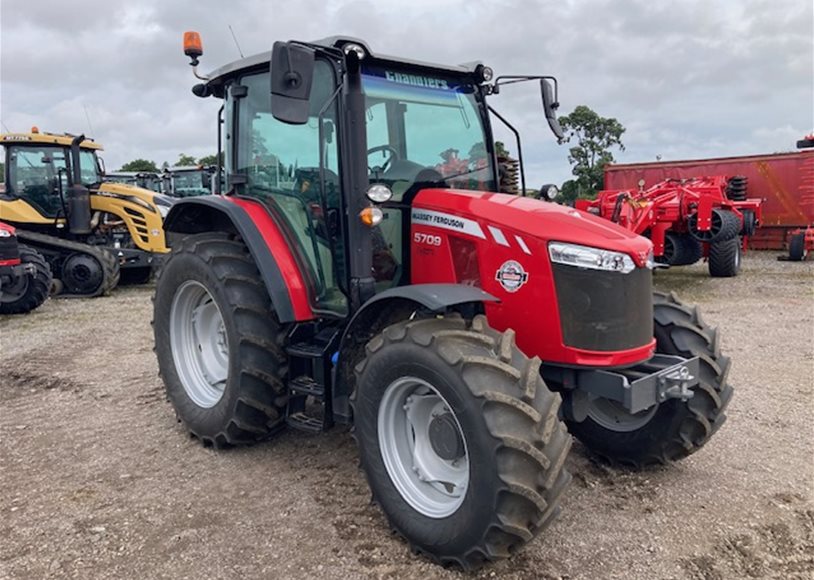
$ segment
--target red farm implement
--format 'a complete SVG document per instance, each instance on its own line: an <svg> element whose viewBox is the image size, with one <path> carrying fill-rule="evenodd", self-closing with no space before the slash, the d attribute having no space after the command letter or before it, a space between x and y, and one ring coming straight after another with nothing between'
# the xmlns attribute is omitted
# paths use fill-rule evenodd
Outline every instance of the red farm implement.
<svg viewBox="0 0 814 580"><path fill-rule="evenodd" d="M654 246L654 255L658 261L675 266L692 264L704 257L708 258L710 275L717 277L728 277L737 275L740 265L740 257L749 236L753 235L761 220L761 198L747 198L747 180L743 177L708 176L686 179L667 179L645 190L602 190L596 200L577 200L576 207L614 222L636 233L650 238Z"/></svg>
<svg viewBox="0 0 814 580"><path fill-rule="evenodd" d="M791 261L804 261L814 249L814 223L806 227L797 229L790 232L789 237L789 255L780 259ZM808 163L805 167L801 180L811 187L814 182L814 166ZM797 142L797 147L801 149L814 148L814 132ZM814 160L814 157L808 158Z"/></svg>

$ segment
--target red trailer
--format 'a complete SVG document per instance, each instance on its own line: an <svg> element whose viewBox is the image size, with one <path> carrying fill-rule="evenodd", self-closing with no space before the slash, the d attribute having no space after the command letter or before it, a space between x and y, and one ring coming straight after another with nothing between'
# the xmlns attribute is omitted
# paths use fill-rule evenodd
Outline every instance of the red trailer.
<svg viewBox="0 0 814 580"><path fill-rule="evenodd" d="M761 227L750 240L750 247L757 249L786 249L790 240L790 232L814 223L814 148L797 152L711 159L610 165L605 170L604 188L608 190L639 189L639 181L644 179L645 189L668 179L684 179L712 175L745 176L748 180L748 198L758 197L763 199Z"/></svg>

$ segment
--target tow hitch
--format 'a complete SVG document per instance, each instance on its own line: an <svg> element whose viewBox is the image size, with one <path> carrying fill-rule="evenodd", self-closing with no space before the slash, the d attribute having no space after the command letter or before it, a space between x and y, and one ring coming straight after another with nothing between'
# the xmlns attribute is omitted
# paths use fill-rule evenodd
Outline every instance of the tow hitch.
<svg viewBox="0 0 814 580"><path fill-rule="evenodd" d="M630 368L607 370L584 370L547 366L543 367L542 374L545 380L561 385L563 389L574 391L562 410L568 418L577 421L583 421L587 415L588 405L591 399L600 397L616 401L632 414L637 413L669 399L680 399L685 401L693 397L692 387L699 383L699 357L688 359L676 356L657 354L645 362Z"/></svg>

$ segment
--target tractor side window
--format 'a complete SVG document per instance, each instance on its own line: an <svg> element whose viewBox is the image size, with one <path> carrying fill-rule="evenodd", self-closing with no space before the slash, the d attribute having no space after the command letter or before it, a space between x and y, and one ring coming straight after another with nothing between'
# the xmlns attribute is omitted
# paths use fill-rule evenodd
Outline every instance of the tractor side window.
<svg viewBox="0 0 814 580"><path fill-rule="evenodd" d="M319 113L329 100L336 86L332 67L326 61L316 61L310 100L310 119L303 125L291 125L275 120L270 111L269 72L243 77L239 83L248 88L248 95L238 101L237 154L237 172L246 176L245 194L262 199L283 219L309 269L319 309L345 314L347 310L347 300L341 288L344 277L344 249L341 243L340 220L341 215L339 169L336 128L336 105L329 107L323 116L321 131ZM322 150L323 169L320 173L320 150Z"/></svg>
<svg viewBox="0 0 814 580"><path fill-rule="evenodd" d="M95 155L93 151L85 150L80 150L80 157L81 183L88 187L101 183L101 177L99 173L96 155Z"/></svg>
<svg viewBox="0 0 814 580"><path fill-rule="evenodd" d="M67 188L66 157L64 150L51 147L21 146L12 149L8 158L10 181L6 186L8 192L24 199L45 217L56 217L62 210L62 204L59 194L59 182L62 182L63 192Z"/></svg>

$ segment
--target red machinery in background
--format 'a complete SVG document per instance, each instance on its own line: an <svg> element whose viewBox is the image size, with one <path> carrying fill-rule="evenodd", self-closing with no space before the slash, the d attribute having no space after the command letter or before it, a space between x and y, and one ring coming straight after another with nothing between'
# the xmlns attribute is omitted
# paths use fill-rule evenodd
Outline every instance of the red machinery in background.
<svg viewBox="0 0 814 580"><path fill-rule="evenodd" d="M728 178L721 175L687 179L666 179L645 190L641 180L638 190L622 189L600 191L596 200L577 200L576 207L603 217L652 240L656 259L670 265L688 265L708 256L710 275L718 277L736 276L740 267L741 251L745 249L748 237L754 234L761 221L762 199L746 197L747 179L742 176Z"/></svg>
<svg viewBox="0 0 814 580"><path fill-rule="evenodd" d="M804 228L799 228L789 232L789 253L788 257L780 257L789 261L804 261L810 253L814 251L814 222L811 224ZM803 174L801 180L807 184L810 190L814 190L814 155L810 154L807 156L808 163L803 165ZM814 153L814 133L812 133L797 142L797 148L802 149L812 148L810 153Z"/></svg>
<svg viewBox="0 0 814 580"><path fill-rule="evenodd" d="M763 199L761 227L749 243L750 249L781 250L789 248L793 231L814 224L814 140L813 135L797 142L797 148L803 150L780 153L705 159L666 161L609 165L605 167L604 188L610 190L636 189L639 182L644 179L646 188L670 178L687 179L702 175L738 175L748 178L749 196Z"/></svg>

